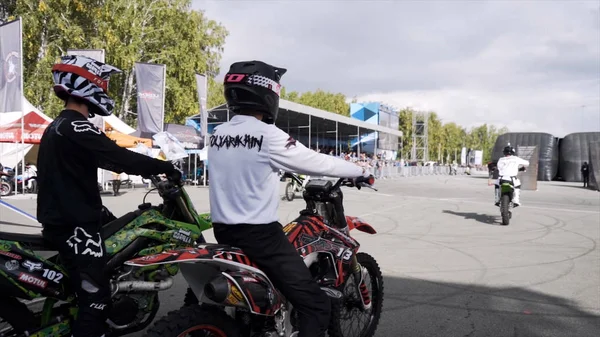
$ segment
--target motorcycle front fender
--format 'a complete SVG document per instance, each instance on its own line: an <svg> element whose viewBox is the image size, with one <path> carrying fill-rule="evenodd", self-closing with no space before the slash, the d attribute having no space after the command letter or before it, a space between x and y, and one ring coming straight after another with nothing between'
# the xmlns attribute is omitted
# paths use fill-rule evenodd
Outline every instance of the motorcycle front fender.
<svg viewBox="0 0 600 337"><path fill-rule="evenodd" d="M502 184L500 189L501 189L502 194L512 194L514 188L511 184L507 184L505 183L503 184Z"/></svg>
<svg viewBox="0 0 600 337"><path fill-rule="evenodd" d="M364 232L370 234L375 234L377 233L375 229L370 225L357 217L347 216L346 215L347 224L350 230L356 229L362 232Z"/></svg>

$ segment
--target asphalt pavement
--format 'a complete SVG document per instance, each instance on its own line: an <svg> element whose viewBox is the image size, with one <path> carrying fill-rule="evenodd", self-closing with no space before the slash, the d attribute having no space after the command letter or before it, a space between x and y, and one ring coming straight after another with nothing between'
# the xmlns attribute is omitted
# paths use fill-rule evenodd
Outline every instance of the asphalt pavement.
<svg viewBox="0 0 600 337"><path fill-rule="evenodd" d="M493 206L493 188L484 176L426 176L377 181L378 192L367 190L345 190L346 215L359 216L376 228L378 234L352 233L362 244L361 250L373 255L379 263L384 274L385 297L383 314L376 337L460 336L597 337L600 326L600 193L581 188L579 184L540 181L537 191L523 191L521 196L524 206L515 209L510 226L501 226L498 208ZM104 202L117 216L132 210L142 201L144 188L132 190L124 189L121 196L104 196ZM180 307L186 287L184 280L179 276L173 287L161 294L160 317ZM293 220L304 205L299 195L293 202L280 201L281 223ZM27 224L22 230L37 231L35 222L0 206L0 221ZM201 187L187 187L198 211L208 211L208 189ZM35 215L35 200L11 197L3 200L28 213ZM16 230L19 226L3 224L0 230ZM159 197L152 193L147 200L158 203ZM210 231L206 236L209 242L215 240ZM142 337L142 332L131 336Z"/></svg>

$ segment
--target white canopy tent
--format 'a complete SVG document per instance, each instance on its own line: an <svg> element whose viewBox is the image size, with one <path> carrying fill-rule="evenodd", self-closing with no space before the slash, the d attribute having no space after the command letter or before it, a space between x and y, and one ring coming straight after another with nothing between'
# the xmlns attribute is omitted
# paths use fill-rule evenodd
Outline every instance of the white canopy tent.
<svg viewBox="0 0 600 337"><path fill-rule="evenodd" d="M105 124L109 124L113 130L128 135L134 133L136 130L124 122L114 115L109 115L111 116L103 117ZM100 184L103 184L105 189L108 187L107 182L115 178L112 172L100 169L98 171L98 179ZM122 174L121 179L129 178L134 184L143 184L142 176L135 176L131 175L127 176ZM128 150L136 152L134 147ZM155 154L155 151L152 153Z"/></svg>
<svg viewBox="0 0 600 337"><path fill-rule="evenodd" d="M25 158L26 161L35 163L37 159L37 152L39 145L35 144L7 143L0 143L0 162L3 166L13 168ZM125 134L132 134L135 130L117 117L113 115L106 117L102 119L111 126L116 131ZM18 111L0 114L0 126L13 122L20 119L22 115L22 111ZM33 112L40 116L49 122L53 120L34 106L25 98L23 98L23 111L26 113ZM101 169L98 170L98 183L102 183L113 179L112 173ZM137 183L142 183L142 178L138 176L131 176L128 178Z"/></svg>
<svg viewBox="0 0 600 337"><path fill-rule="evenodd" d="M0 143L0 162L4 166L14 168L23 158L27 158L28 155L37 157L37 145L31 144L23 144L19 143ZM16 112L0 113L0 126L13 122L20 119L22 115L22 112L18 111ZM52 122L51 118L47 116L31 104L27 99L23 99L23 107L25 113L33 112L40 116L49 122Z"/></svg>

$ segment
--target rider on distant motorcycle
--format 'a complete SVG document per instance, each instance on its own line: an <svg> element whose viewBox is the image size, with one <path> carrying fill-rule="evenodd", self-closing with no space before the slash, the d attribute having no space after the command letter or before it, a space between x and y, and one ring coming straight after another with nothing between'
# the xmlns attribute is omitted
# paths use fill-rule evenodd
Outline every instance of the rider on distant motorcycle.
<svg viewBox="0 0 600 337"><path fill-rule="evenodd" d="M23 181L27 181L27 189L32 190L33 190L33 185L34 181L28 178L36 177L37 175L37 168L34 164L27 163L25 168L25 172L22 177Z"/></svg>
<svg viewBox="0 0 600 337"><path fill-rule="evenodd" d="M509 145L503 149L504 157L500 158L497 163L498 179L495 185L495 205L499 207L500 201L500 185L502 180L512 181L514 188L513 200L512 200L514 207L520 206L520 190L521 182L517 177L520 164L527 168L529 165L529 161L525 160L514 155L515 153L514 149Z"/></svg>
<svg viewBox="0 0 600 337"><path fill-rule="evenodd" d="M299 318L299 337L321 337L327 328L330 315L330 302L327 296L312 278L309 270L296 250L286 237L278 220L279 187L277 171L281 169L286 172L299 172L317 176L333 176L353 178L365 175L365 170L352 163L310 150L274 125L279 109L280 78L287 71L258 61L233 63L225 78L224 91L228 106L235 114L231 120L216 127L211 137L208 153L211 176L210 193L210 204L215 236L218 242L238 247L272 280L275 285L297 310Z"/></svg>
<svg viewBox="0 0 600 337"><path fill-rule="evenodd" d="M98 167L115 172L125 172L137 175L172 174L176 180L179 172L170 163L133 152L119 146L87 119L95 115L108 116L112 113L114 102L107 94L110 75L121 71L111 66L83 56L63 56L60 63L53 66L54 90L57 96L65 102L65 108L47 128L42 137L37 161L39 186L37 210L37 219L43 226L43 238L55 245L68 272L71 285L77 296L78 312L72 327L72 337L102 337L107 331L106 322L111 303L111 290L109 281L104 272L107 263L104 243L99 230L105 221L115 218L102 204L97 182Z"/></svg>

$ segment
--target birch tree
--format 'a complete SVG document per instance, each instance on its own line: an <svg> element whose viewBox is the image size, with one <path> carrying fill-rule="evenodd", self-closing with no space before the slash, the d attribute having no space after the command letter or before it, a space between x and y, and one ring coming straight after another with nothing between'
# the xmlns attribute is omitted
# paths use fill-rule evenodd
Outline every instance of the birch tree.
<svg viewBox="0 0 600 337"><path fill-rule="evenodd" d="M25 95L32 103L50 116L54 116L61 110L62 102L54 97L52 86L51 68L60 55L64 55L67 49L105 49L107 62L123 70L123 74L116 75L111 78L110 92L117 102L115 114L134 126L136 106L134 68L135 62L161 63L167 66L165 118L167 122L183 122L184 118L199 111L194 73L206 73L214 77L219 71L218 66L228 32L223 26L207 18L203 12L191 10L191 0L15 0L15 5L8 17L23 16ZM222 92L210 92L211 96L222 96ZM210 78L209 83L214 86L214 81ZM219 100L209 97L209 101Z"/></svg>

